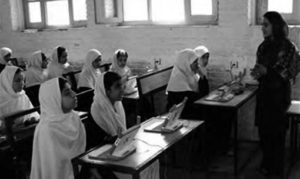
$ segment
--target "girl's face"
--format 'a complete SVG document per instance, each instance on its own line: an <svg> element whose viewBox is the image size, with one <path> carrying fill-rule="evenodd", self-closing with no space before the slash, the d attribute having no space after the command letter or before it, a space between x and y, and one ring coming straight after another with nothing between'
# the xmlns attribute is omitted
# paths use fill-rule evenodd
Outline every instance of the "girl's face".
<svg viewBox="0 0 300 179"><path fill-rule="evenodd" d="M77 107L77 98L75 93L71 88L71 87L69 83L65 83L65 85L62 91L61 90L62 106L62 110L64 113L68 113L69 112L73 109Z"/></svg>
<svg viewBox="0 0 300 179"><path fill-rule="evenodd" d="M194 61L190 66L190 67L192 71L192 72L196 73L198 69L198 61L199 59L198 58L194 60Z"/></svg>
<svg viewBox="0 0 300 179"><path fill-rule="evenodd" d="M127 61L127 57L124 55L120 55L117 59L117 63L120 68L124 68L126 65Z"/></svg>
<svg viewBox="0 0 300 179"><path fill-rule="evenodd" d="M64 64L68 61L67 57L68 57L67 51L64 51L61 55L58 61L59 63Z"/></svg>
<svg viewBox="0 0 300 179"><path fill-rule="evenodd" d="M44 56L46 55L42 53L42 62L41 67L42 69L46 69L48 64L48 61L46 56Z"/></svg>
<svg viewBox="0 0 300 179"><path fill-rule="evenodd" d="M9 61L11 57L11 53L8 54L3 57L3 58L7 63Z"/></svg>
<svg viewBox="0 0 300 179"><path fill-rule="evenodd" d="M117 80L119 81L115 81L112 86L111 86L109 90L106 91L106 93L108 97L110 100L111 101L115 102L116 101L121 101L123 97L124 93L124 82L123 84L122 80Z"/></svg>
<svg viewBox="0 0 300 179"><path fill-rule="evenodd" d="M17 93L22 91L24 87L25 81L25 74L22 72L18 72L20 73L17 73L14 75L12 87L15 92Z"/></svg>
<svg viewBox="0 0 300 179"><path fill-rule="evenodd" d="M273 34L272 29L272 25L268 19L267 18L263 18L262 29L263 34L264 38L269 37L271 37Z"/></svg>
<svg viewBox="0 0 300 179"><path fill-rule="evenodd" d="M93 68L97 69L100 68L101 65L102 57L99 55L92 63Z"/></svg>
<svg viewBox="0 0 300 179"><path fill-rule="evenodd" d="M204 54L201 58L203 68L204 66L205 68L208 64L209 57L209 53Z"/></svg>

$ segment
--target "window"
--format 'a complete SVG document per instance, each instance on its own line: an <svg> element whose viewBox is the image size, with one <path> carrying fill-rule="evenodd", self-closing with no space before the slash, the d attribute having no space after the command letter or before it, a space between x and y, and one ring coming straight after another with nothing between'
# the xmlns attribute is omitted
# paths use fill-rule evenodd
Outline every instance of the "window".
<svg viewBox="0 0 300 179"><path fill-rule="evenodd" d="M131 24L198 24L217 24L217 14L218 0L94 0L95 2L96 19L97 23L104 23Z"/></svg>
<svg viewBox="0 0 300 179"><path fill-rule="evenodd" d="M26 28L34 28L41 29L62 27L60 28L71 27L76 27L85 26L87 19L86 0L23 0L24 9L25 15L25 20Z"/></svg>
<svg viewBox="0 0 300 179"><path fill-rule="evenodd" d="M262 22L262 17L265 12L270 11L276 11L282 14L283 17L285 18L289 25L299 25L300 23L300 0L257 0L256 8L257 10L256 16L256 20L257 24L261 24Z"/></svg>

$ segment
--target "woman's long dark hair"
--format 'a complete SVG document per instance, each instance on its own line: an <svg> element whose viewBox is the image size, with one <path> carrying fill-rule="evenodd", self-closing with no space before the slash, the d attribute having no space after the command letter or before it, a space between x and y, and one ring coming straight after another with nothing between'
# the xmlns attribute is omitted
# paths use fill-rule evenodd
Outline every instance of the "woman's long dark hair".
<svg viewBox="0 0 300 179"><path fill-rule="evenodd" d="M281 15L277 12L273 11L269 11L264 14L263 17L269 20L269 21L272 25L272 29L273 37L276 39L284 39L288 38L289 32L288 25L287 23Z"/></svg>

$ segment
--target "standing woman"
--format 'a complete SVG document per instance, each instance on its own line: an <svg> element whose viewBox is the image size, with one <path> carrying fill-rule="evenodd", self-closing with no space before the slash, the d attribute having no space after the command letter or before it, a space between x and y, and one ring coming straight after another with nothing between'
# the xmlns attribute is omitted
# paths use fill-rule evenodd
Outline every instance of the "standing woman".
<svg viewBox="0 0 300 179"><path fill-rule="evenodd" d="M26 77L26 87L28 87L36 84L40 84L48 79L48 74L47 67L48 63L47 59L45 55L41 50L34 52L29 60L28 65L28 69L25 73Z"/></svg>
<svg viewBox="0 0 300 179"><path fill-rule="evenodd" d="M0 49L0 73L1 73L3 69L4 69L6 65L9 61L11 57L12 53L12 50L10 48L4 47Z"/></svg>
<svg viewBox="0 0 300 179"><path fill-rule="evenodd" d="M86 57L86 60L81 73L80 74L78 82L78 88L77 86L78 91L81 91L89 89L94 89L95 87L95 83L97 78L101 73L100 68L102 57L101 59L102 55L98 50L94 49L90 49Z"/></svg>
<svg viewBox="0 0 300 179"><path fill-rule="evenodd" d="M256 119L256 124L259 130L260 144L262 149L263 155L260 171L266 174L282 177L284 176L284 157L285 139L288 122L285 115L291 100L291 87L290 80L295 76L296 68L294 55L295 55L296 48L292 42L288 38L288 25L279 13L270 11L264 14L262 29L264 40L259 46L257 52L257 60L251 74L259 82L259 86L257 96Z"/></svg>
<svg viewBox="0 0 300 179"><path fill-rule="evenodd" d="M56 78L56 77L60 77L64 74L68 72L68 68L70 67L68 61L68 54L66 48L61 46L59 46L55 48L52 54L52 58L48 68L49 74L49 79Z"/></svg>

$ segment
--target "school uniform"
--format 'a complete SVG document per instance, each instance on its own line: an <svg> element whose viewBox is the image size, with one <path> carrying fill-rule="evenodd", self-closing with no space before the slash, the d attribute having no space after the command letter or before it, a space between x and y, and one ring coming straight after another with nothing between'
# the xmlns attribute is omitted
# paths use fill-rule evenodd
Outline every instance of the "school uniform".
<svg viewBox="0 0 300 179"><path fill-rule="evenodd" d="M26 87L28 87L42 83L48 79L48 70L41 67L42 63L42 51L37 51L35 52L34 52L28 62L28 68L26 72L25 70L26 82Z"/></svg>
<svg viewBox="0 0 300 179"><path fill-rule="evenodd" d="M63 74L67 73L70 69L70 64L67 62L64 64L59 63L58 58L58 47L56 47L53 52L52 55L51 61L48 67L48 73L49 79L55 78L58 77L62 77Z"/></svg>

